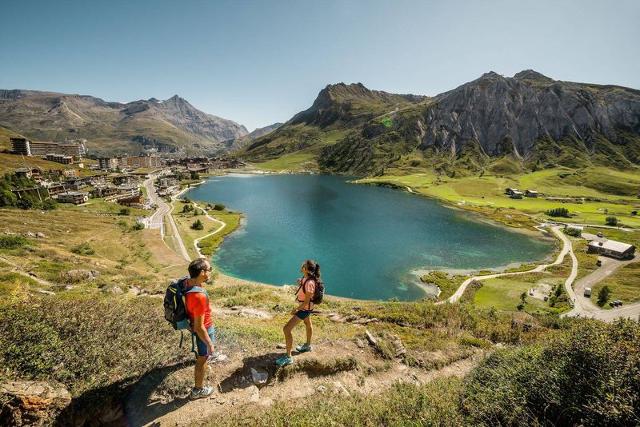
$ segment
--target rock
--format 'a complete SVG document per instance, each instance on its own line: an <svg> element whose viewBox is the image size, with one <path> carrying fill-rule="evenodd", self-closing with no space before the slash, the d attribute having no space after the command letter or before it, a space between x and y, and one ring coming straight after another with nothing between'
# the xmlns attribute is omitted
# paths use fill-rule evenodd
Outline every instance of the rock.
<svg viewBox="0 0 640 427"><path fill-rule="evenodd" d="M246 395L246 396L249 402L253 402L255 403L259 402L260 398L260 393L258 387L255 385L251 385L242 393Z"/></svg>
<svg viewBox="0 0 640 427"><path fill-rule="evenodd" d="M41 289L37 289L37 293L38 292L42 294L49 295L55 295L55 292Z"/></svg>
<svg viewBox="0 0 640 427"><path fill-rule="evenodd" d="M344 323L345 321L346 320L338 315L332 315L334 316L330 316L329 319L334 322L340 323Z"/></svg>
<svg viewBox="0 0 640 427"><path fill-rule="evenodd" d="M269 398L266 398L259 401L258 404L265 407L269 407L273 405L273 400Z"/></svg>
<svg viewBox="0 0 640 427"><path fill-rule="evenodd" d="M337 393L342 395L345 396L349 396L350 394L346 388L341 382L337 381L336 381L332 384L334 385L334 389Z"/></svg>
<svg viewBox="0 0 640 427"><path fill-rule="evenodd" d="M348 316L345 319L345 321L350 322L352 322L358 319L358 316L353 314Z"/></svg>
<svg viewBox="0 0 640 427"><path fill-rule="evenodd" d="M143 292L142 289L141 289L136 286L131 286L129 289L129 293L130 293L136 296L140 295Z"/></svg>
<svg viewBox="0 0 640 427"><path fill-rule="evenodd" d="M262 385L266 384L269 376L267 371L262 370L258 370L252 367L250 368L252 380L255 385Z"/></svg>
<svg viewBox="0 0 640 427"><path fill-rule="evenodd" d="M286 345L282 343L278 343L276 346L277 349L286 349Z"/></svg>
<svg viewBox="0 0 640 427"><path fill-rule="evenodd" d="M35 237L38 238L46 238L46 235L45 234L41 232L37 232L36 234L35 232Z"/></svg>
<svg viewBox="0 0 640 427"><path fill-rule="evenodd" d="M71 394L61 384L44 382L26 381L12 381L0 385L0 399L3 403L0 413L0 425L23 426L41 426L51 424L62 410L66 408L71 401Z"/></svg>
<svg viewBox="0 0 640 427"><path fill-rule="evenodd" d="M406 353L406 349L403 344L401 339L397 336L393 336L392 340L391 341L395 351L395 357L399 358L403 357Z"/></svg>
<svg viewBox="0 0 640 427"><path fill-rule="evenodd" d="M327 387L323 385L319 385L316 390L321 393L325 393L327 391Z"/></svg>
<svg viewBox="0 0 640 427"><path fill-rule="evenodd" d="M365 348L366 346L366 345L365 341L360 338L356 338L355 341L356 345L360 348Z"/></svg>
<svg viewBox="0 0 640 427"><path fill-rule="evenodd" d="M110 290L111 293L114 294L123 294L124 291L119 287L117 286L113 286Z"/></svg>
<svg viewBox="0 0 640 427"><path fill-rule="evenodd" d="M95 278L99 276L99 272L95 270L78 269L76 270L70 270L65 272L61 272L60 276L62 280L67 282L76 283L84 281L94 280Z"/></svg>
<svg viewBox="0 0 640 427"><path fill-rule="evenodd" d="M207 362L210 364L223 363L228 360L228 356L219 352L215 352L209 357Z"/></svg>
<svg viewBox="0 0 640 427"><path fill-rule="evenodd" d="M25 233L25 237L29 237L32 238L36 237L34 232L29 231Z"/></svg>
<svg viewBox="0 0 640 427"><path fill-rule="evenodd" d="M376 339L373 336L368 330L365 330L365 335L370 344L374 346L375 347L377 347L378 344Z"/></svg>

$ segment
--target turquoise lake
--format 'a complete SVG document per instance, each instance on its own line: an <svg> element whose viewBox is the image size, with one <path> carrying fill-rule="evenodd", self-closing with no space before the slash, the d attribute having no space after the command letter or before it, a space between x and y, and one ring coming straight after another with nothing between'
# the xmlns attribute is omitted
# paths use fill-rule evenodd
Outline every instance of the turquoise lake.
<svg viewBox="0 0 640 427"><path fill-rule="evenodd" d="M219 270L234 277L278 285L294 283L299 274L299 266L307 257L316 260L321 266L322 276L329 294L360 299L391 299L410 300L425 297L425 290L417 285L416 270L439 268L464 269L494 268L517 262L527 262L541 260L550 254L554 244L475 220L467 214L445 207L436 201L389 188L351 184L343 177L324 175L229 175L213 178L186 193L190 199L224 204L229 209L242 212L245 216L242 227L227 238L212 259Z"/></svg>

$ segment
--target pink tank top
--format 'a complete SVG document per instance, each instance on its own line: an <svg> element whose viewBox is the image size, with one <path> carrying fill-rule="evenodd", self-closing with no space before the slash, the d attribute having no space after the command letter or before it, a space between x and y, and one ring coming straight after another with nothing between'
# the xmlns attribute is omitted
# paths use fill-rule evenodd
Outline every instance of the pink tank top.
<svg viewBox="0 0 640 427"><path fill-rule="evenodd" d="M309 293L313 296L315 289L316 284L314 279L310 278L304 279L299 279L299 283L303 283L306 279L303 286L299 286L299 289L296 295L297 302L305 302L305 293ZM312 310L313 304L310 300L309 303L302 308L305 310Z"/></svg>

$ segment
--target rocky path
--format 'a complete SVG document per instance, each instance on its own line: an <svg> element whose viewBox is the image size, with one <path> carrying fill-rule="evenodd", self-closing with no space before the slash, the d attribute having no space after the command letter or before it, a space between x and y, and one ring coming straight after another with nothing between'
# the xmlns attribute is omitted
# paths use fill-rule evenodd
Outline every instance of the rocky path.
<svg viewBox="0 0 640 427"><path fill-rule="evenodd" d="M452 376L463 377L479 362L481 352L436 370L409 367L398 360L385 361L380 358L372 347L349 341L319 343L314 346L314 351L296 356L294 365L279 369L275 367L274 360L282 354L282 349L253 354L239 349L223 349L229 356L226 362L210 364L210 384L215 385L216 390L211 397L193 401L187 397L192 382L193 364L180 364L168 367L145 377L133 388L125 404L127 420L131 426L176 426L196 424L231 411L263 411L279 400L291 401L315 394L337 393L346 397L355 393L370 394L380 393L399 381L423 384L438 378Z"/></svg>

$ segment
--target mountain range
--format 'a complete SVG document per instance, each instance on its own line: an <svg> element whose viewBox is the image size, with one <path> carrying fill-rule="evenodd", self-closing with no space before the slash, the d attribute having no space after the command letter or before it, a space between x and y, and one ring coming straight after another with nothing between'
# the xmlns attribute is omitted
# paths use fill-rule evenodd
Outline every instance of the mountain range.
<svg viewBox="0 0 640 427"><path fill-rule="evenodd" d="M512 172L557 166L582 167L599 164L621 168L636 168L640 163L640 91L619 86L556 81L533 70L525 70L507 78L491 71L477 79L437 96L399 95L368 89L361 84L333 84L322 89L310 108L297 114L273 132L257 139L239 154L248 160L261 161L295 155L295 159L306 159L308 164L329 172L357 174L381 174L390 168L417 169L432 168L447 175L477 173L488 169L494 172Z"/></svg>
<svg viewBox="0 0 640 427"><path fill-rule="evenodd" d="M48 140L87 139L88 147L93 154L121 152L137 153L151 149L188 154L203 153L213 153L227 150L234 140L248 135L247 129L236 122L205 113L197 109L184 99L176 95L162 102L154 98L126 103L112 102L89 96L25 90L0 90L0 126L36 140Z"/></svg>

